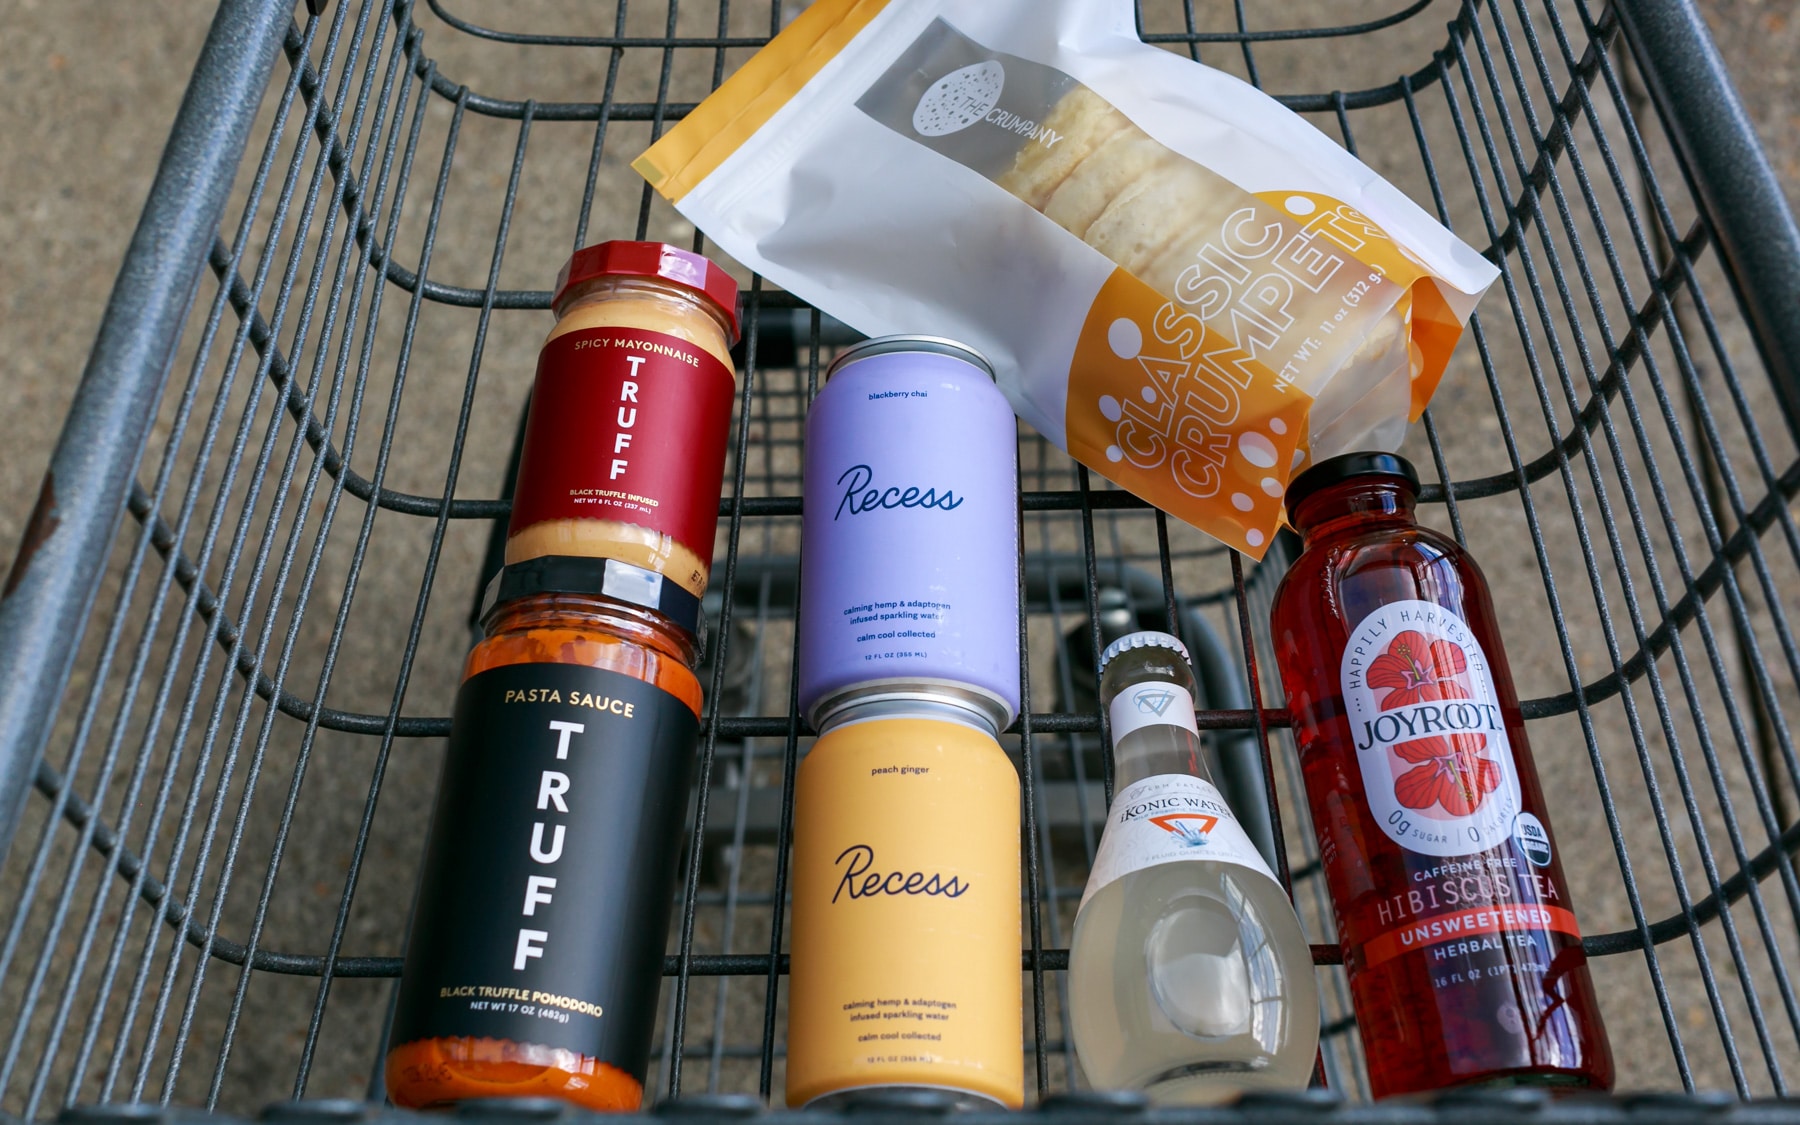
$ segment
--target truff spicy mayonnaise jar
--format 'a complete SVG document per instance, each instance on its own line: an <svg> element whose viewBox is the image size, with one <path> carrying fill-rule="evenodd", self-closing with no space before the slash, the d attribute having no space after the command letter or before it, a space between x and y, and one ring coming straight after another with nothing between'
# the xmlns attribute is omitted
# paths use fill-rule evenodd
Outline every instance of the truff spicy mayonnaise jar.
<svg viewBox="0 0 1800 1125"><path fill-rule="evenodd" d="M611 558L661 575L698 598L708 581L736 379L729 352L738 335L737 284L721 267L701 256L663 243L611 241L575 252L558 277L552 307L558 319L540 353L506 547L507 564L553 555Z"/></svg>

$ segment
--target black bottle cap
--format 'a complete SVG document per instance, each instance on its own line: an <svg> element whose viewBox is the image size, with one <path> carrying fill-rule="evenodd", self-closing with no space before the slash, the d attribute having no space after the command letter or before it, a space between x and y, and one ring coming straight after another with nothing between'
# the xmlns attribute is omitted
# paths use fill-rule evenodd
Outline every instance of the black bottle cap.
<svg viewBox="0 0 1800 1125"><path fill-rule="evenodd" d="M650 610L661 615L697 641L701 639L701 599L662 575L612 559L578 556L542 556L506 566L492 578L483 599L481 616L484 621L499 606L536 594L572 594L596 596Z"/></svg>
<svg viewBox="0 0 1800 1125"><path fill-rule="evenodd" d="M1353 478L1376 475L1400 478L1415 497L1421 485L1416 471L1408 460L1394 453L1371 451L1344 454L1327 459L1305 470L1288 485L1285 501L1290 516L1304 500L1320 490Z"/></svg>

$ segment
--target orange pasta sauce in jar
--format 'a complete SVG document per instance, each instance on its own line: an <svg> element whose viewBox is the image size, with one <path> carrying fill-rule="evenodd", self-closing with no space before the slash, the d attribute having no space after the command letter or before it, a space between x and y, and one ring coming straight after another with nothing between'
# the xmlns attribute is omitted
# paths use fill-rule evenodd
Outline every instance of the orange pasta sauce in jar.
<svg viewBox="0 0 1800 1125"><path fill-rule="evenodd" d="M558 319L540 353L506 547L507 563L551 555L613 558L664 576L698 597L705 591L710 565L736 379L729 351L738 336L737 284L722 268L702 256L663 243L611 241L578 251L562 269L552 304Z"/></svg>
<svg viewBox="0 0 1800 1125"><path fill-rule="evenodd" d="M408 944L386 1067L389 1097L400 1107L424 1108L486 1097L553 1096L593 1111L635 1111L643 1097L702 702L695 666L699 600L682 594L645 604L658 576L612 560L559 556L506 566L489 591L484 640L471 651L460 690Z"/></svg>

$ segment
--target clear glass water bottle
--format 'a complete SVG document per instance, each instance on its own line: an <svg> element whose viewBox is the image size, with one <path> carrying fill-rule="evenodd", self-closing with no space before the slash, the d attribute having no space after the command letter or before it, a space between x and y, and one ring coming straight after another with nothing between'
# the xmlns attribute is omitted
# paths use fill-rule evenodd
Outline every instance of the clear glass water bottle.
<svg viewBox="0 0 1800 1125"><path fill-rule="evenodd" d="M1304 1088L1315 1064L1319 1015L1311 953L1289 899L1207 774L1195 719L1195 682L1183 643L1165 632L1137 632L1115 641L1102 656L1101 702L1109 711L1114 750L1116 793L1075 925L1069 968L1070 1011L1075 1047L1090 1084L1098 1088L1141 1088L1161 1103L1223 1102L1248 1088Z"/></svg>

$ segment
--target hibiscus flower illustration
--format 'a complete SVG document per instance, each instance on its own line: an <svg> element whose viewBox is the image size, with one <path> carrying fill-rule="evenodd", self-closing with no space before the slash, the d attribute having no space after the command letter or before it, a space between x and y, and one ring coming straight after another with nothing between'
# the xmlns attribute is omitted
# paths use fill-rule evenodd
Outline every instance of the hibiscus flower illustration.
<svg viewBox="0 0 1800 1125"><path fill-rule="evenodd" d="M1394 745L1393 750L1406 761L1416 764L1395 780L1395 796L1404 807L1423 810L1439 804L1452 816L1467 816L1479 808L1488 794L1498 788L1501 778L1497 763L1481 754L1486 744L1486 736L1461 734L1423 738Z"/></svg>
<svg viewBox="0 0 1800 1125"><path fill-rule="evenodd" d="M1429 638L1415 630L1399 632L1385 651L1371 662L1367 678L1368 685L1374 690L1391 689L1379 706L1387 710L1424 701L1451 698L1468 698L1469 693L1460 678L1466 674L1466 659L1460 646L1446 640Z"/></svg>
<svg viewBox="0 0 1800 1125"><path fill-rule="evenodd" d="M1481 753L1487 743L1486 735L1457 734L1422 738L1396 744L1391 749L1413 767L1395 779L1395 796L1404 807L1423 810L1439 805L1452 816L1469 816L1501 783L1499 766ZM1444 639L1432 639L1414 630L1400 632L1371 664L1366 680L1373 691L1386 691L1379 705L1383 711L1427 701L1471 698L1467 683L1467 660L1460 646Z"/></svg>

